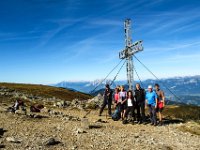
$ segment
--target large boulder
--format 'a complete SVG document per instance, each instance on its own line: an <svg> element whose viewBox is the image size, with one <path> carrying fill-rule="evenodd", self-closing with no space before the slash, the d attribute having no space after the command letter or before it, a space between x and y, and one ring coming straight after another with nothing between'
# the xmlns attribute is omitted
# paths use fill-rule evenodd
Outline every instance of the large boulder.
<svg viewBox="0 0 200 150"><path fill-rule="evenodd" d="M100 107L102 105L103 101L103 96L100 94L97 95L97 96L93 98L88 100L86 103L85 108L91 109L95 109Z"/></svg>
<svg viewBox="0 0 200 150"><path fill-rule="evenodd" d="M62 101L58 101L54 103L54 107L59 107L60 108L67 107L71 105L71 102L69 101L60 100Z"/></svg>
<svg viewBox="0 0 200 150"><path fill-rule="evenodd" d="M83 101L77 100L79 99L76 99L72 100L70 107L75 108L81 109L81 111L84 107L85 109L85 102Z"/></svg>

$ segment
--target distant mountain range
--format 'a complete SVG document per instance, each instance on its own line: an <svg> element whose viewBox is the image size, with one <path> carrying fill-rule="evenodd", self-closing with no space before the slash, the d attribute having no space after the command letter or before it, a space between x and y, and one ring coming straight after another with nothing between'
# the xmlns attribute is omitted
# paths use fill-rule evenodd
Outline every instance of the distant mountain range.
<svg viewBox="0 0 200 150"><path fill-rule="evenodd" d="M150 79L142 81L141 85L145 90L149 84L153 85L156 83L160 84L161 89L165 91L166 96L171 100L177 101L177 102L189 104L200 105L200 75L196 76L177 77L164 79L156 80ZM62 87L72 89L86 93L93 91L93 93L98 93L99 89L101 92L102 90L105 86L106 83L110 83L111 81L112 80L107 80L103 82L101 81L103 80L96 80L92 82L87 81L81 82L69 82L65 81L52 85L58 87ZM124 81L115 81L113 85L110 87L113 88L117 86L115 85L125 85L125 87L128 87L126 83L128 82ZM178 96L180 100L177 98Z"/></svg>
<svg viewBox="0 0 200 150"><path fill-rule="evenodd" d="M104 88L106 83L111 83L111 80L109 80L103 81L103 79L101 80L87 81L73 82L63 81L59 83L51 85L54 86L59 87L63 87L68 89L72 89L78 91L80 91L86 93L94 92ZM113 85L110 87L114 89L116 86L117 85L125 85L126 83L126 81L124 80L120 81L115 81Z"/></svg>

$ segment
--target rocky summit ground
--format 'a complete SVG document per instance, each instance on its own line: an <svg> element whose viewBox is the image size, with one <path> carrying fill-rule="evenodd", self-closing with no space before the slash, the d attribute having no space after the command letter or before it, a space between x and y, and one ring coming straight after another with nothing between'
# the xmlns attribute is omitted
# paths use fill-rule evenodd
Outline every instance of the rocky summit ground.
<svg viewBox="0 0 200 150"><path fill-rule="evenodd" d="M35 114L27 112L26 115L19 111L15 114L6 112L6 105L0 105L0 149L13 150L41 150L45 149L52 150L70 150L74 149L81 150L86 150L93 149L97 150L101 149L118 150L129 150L133 149L138 150L144 149L151 150L159 149L166 150L178 149L187 150L196 150L200 149L200 137L199 132L190 133L188 129L192 128L196 131L200 131L200 124L193 122L182 123L178 122L174 123L170 122L162 126L153 127L149 124L145 125L133 124L124 124L120 121L114 121L106 116L105 110L103 116L99 117L98 114L98 110L82 110L67 108L51 108L51 110L45 109L40 113Z"/></svg>

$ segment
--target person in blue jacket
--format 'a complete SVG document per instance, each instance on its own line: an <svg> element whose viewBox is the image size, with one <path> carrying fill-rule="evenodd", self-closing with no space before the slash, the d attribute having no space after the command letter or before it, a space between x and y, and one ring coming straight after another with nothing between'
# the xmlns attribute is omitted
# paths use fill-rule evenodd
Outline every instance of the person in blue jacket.
<svg viewBox="0 0 200 150"><path fill-rule="evenodd" d="M156 116L156 111L158 99L157 100L157 95L155 91L153 91L153 89L151 85L149 85L148 88L148 92L146 92L146 96L145 97L147 105L149 109L149 112L151 121L151 125L157 126L155 125L157 125Z"/></svg>

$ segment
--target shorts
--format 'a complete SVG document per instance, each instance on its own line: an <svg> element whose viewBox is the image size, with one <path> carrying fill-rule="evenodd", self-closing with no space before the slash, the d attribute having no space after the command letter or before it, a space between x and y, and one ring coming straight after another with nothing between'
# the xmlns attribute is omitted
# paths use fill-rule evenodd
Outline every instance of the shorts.
<svg viewBox="0 0 200 150"><path fill-rule="evenodd" d="M120 104L120 110L122 111L126 109L127 107L128 106L124 103L125 104Z"/></svg>
<svg viewBox="0 0 200 150"><path fill-rule="evenodd" d="M163 102L158 102L158 105L156 109L156 112L162 112L164 108L163 106Z"/></svg>

